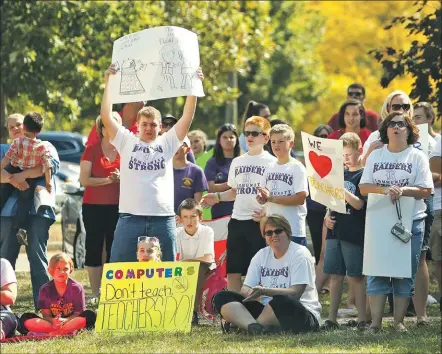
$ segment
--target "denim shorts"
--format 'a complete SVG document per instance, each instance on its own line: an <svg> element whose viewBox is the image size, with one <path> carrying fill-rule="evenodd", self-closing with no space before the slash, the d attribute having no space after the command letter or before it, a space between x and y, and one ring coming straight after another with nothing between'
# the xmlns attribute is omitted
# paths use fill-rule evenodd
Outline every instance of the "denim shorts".
<svg viewBox="0 0 442 354"><path fill-rule="evenodd" d="M415 277L419 262L425 226L425 219L421 219L417 220L414 220L412 226L411 249L412 278L394 278L375 276L367 276L367 295L371 296L374 295L386 295L392 292L394 296L407 298L413 296Z"/></svg>
<svg viewBox="0 0 442 354"><path fill-rule="evenodd" d="M349 242L337 239L327 239L326 241L324 263L323 272L327 274L342 275L347 275L351 277L362 277L363 257L363 247Z"/></svg>
<svg viewBox="0 0 442 354"><path fill-rule="evenodd" d="M138 238L140 236L149 236L159 238L162 254L162 261L175 261L176 257L176 224L174 216L142 216L125 213L121 213L118 220L114 235L114 240L112 246L110 261L111 263L120 262L137 262L136 254Z"/></svg>
<svg viewBox="0 0 442 354"><path fill-rule="evenodd" d="M296 243L300 245L306 246L306 247L308 246L307 239L308 238L304 237L291 236L291 241Z"/></svg>

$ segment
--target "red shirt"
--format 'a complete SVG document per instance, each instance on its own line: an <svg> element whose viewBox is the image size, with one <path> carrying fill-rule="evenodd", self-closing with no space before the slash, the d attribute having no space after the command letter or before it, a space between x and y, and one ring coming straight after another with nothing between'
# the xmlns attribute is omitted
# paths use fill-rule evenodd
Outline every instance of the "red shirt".
<svg viewBox="0 0 442 354"><path fill-rule="evenodd" d="M96 144L87 145L82 157L80 161L90 161L92 164L91 177L102 178L109 177L110 173L120 168L120 157L118 153L114 161L110 161L104 156L101 145L101 141ZM118 182L106 185L100 186L89 186L85 188L83 199L84 204L119 205L119 198L120 186Z"/></svg>
<svg viewBox="0 0 442 354"><path fill-rule="evenodd" d="M379 116L376 112L375 112L371 110L367 109L365 110L366 116L366 129L371 130L369 131L374 131L378 130L377 123ZM338 113L335 113L331 118L327 124L335 131L339 129L340 129L338 121Z"/></svg>
<svg viewBox="0 0 442 354"><path fill-rule="evenodd" d="M99 142L100 142L96 128L96 124L94 124L88 136L88 138L86 144L87 145L93 145ZM138 134L138 127L136 119L135 118L134 124L130 127L128 129L135 134ZM122 111L118 113L120 114L121 118L122 117L123 111ZM377 129L378 128L374 129L377 130Z"/></svg>
<svg viewBox="0 0 442 354"><path fill-rule="evenodd" d="M362 142L362 146L371 134L371 131L367 129L363 128L361 128L360 131L359 136ZM345 132L345 130L344 129L340 129L331 133L327 138L332 139L338 140Z"/></svg>

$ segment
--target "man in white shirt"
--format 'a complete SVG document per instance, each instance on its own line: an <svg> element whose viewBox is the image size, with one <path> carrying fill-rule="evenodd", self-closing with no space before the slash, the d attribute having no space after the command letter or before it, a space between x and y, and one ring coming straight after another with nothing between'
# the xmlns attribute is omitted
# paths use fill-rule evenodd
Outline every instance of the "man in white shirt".
<svg viewBox="0 0 442 354"><path fill-rule="evenodd" d="M197 286L195 297L192 325L196 325L199 323L197 310L200 302L202 288L208 272L215 267L214 260L214 230L208 226L200 224L202 217L202 210L200 205L193 199L188 198L184 200L179 206L177 211L180 221L184 226L177 229L177 252L181 261L185 261L200 262Z"/></svg>

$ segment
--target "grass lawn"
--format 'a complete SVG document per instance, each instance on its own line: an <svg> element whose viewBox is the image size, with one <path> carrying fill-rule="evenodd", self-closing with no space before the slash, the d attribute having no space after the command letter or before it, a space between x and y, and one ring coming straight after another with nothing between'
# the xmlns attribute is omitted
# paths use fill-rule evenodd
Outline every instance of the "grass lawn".
<svg viewBox="0 0 442 354"><path fill-rule="evenodd" d="M203 325L193 329L190 334L170 333L163 333L99 334L92 332L84 332L73 338L5 344L1 344L1 353L115 353L139 353L143 352L166 353L174 352L179 353L199 352L204 353L226 352L237 353L279 352L344 353L441 353L441 323L438 304L428 307L428 313L431 317L431 323L429 327L423 328L416 327L415 319L407 319L409 332L405 334L399 334L393 331L389 322L384 321L384 329L380 334L374 335L358 332L352 329L344 329L332 332L323 332L300 335L280 335L253 337L237 334L223 335L219 326ZM30 282L28 273L18 273L19 295L14 311L20 314L33 308ZM86 271L75 271L74 278L84 284L88 284ZM321 295L321 302L323 306L322 316L324 319L328 311L328 295ZM430 289L432 293L436 293L436 284L432 283ZM341 307L345 307L346 298L344 294ZM87 293L91 290L86 286Z"/></svg>

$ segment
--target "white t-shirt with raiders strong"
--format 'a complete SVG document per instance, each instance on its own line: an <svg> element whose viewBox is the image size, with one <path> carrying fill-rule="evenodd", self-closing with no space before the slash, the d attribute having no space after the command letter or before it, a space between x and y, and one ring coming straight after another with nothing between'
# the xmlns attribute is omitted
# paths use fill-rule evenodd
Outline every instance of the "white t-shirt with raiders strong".
<svg viewBox="0 0 442 354"><path fill-rule="evenodd" d="M266 171L265 175L266 187L273 196L291 196L303 191L308 194L308 187L305 166L295 159L291 158L289 162L281 165L276 161L270 164ZM289 222L292 232L291 236L302 237L306 237L305 219L307 214L306 202L302 205L285 205L269 202L265 204L266 210L266 215L278 214L284 216Z"/></svg>
<svg viewBox="0 0 442 354"><path fill-rule="evenodd" d="M181 143L178 138L174 128L170 129L168 132L157 138L154 142L146 143L141 140L126 128L121 126L111 143L117 150L120 155L120 189L119 212L137 215L160 216L171 216L175 215L174 210L173 168L172 159Z"/></svg>
<svg viewBox="0 0 442 354"><path fill-rule="evenodd" d="M399 153L393 153L388 150L388 146L385 145L381 148L373 151L367 159L363 174L361 178L360 184L374 184L388 187L394 185L401 187L407 186L427 188L433 188L432 174L429 167L429 163L428 159L423 152L411 146ZM413 220L424 218L425 214L426 206L423 199L416 200L415 207L413 214Z"/></svg>
<svg viewBox="0 0 442 354"><path fill-rule="evenodd" d="M267 151L263 151L260 155L250 155L247 153L232 160L229 172L228 181L228 185L232 188L236 189L236 196L232 214L232 218L239 220L250 220L256 210L262 210L263 206L258 203L256 199L258 189L256 188L265 186L265 179L264 174L270 163L276 161L276 158L271 155Z"/></svg>
<svg viewBox="0 0 442 354"><path fill-rule="evenodd" d="M319 322L320 318L321 306L318 299L318 293L315 284L315 261L310 252L305 246L290 242L289 248L283 257L276 259L273 251L270 247L266 247L260 250L252 259L245 278L244 284L250 287L261 286L265 288L288 288L297 285L306 285L305 291L299 300L305 308L313 314ZM265 305L271 300L271 297L263 296L260 301Z"/></svg>

